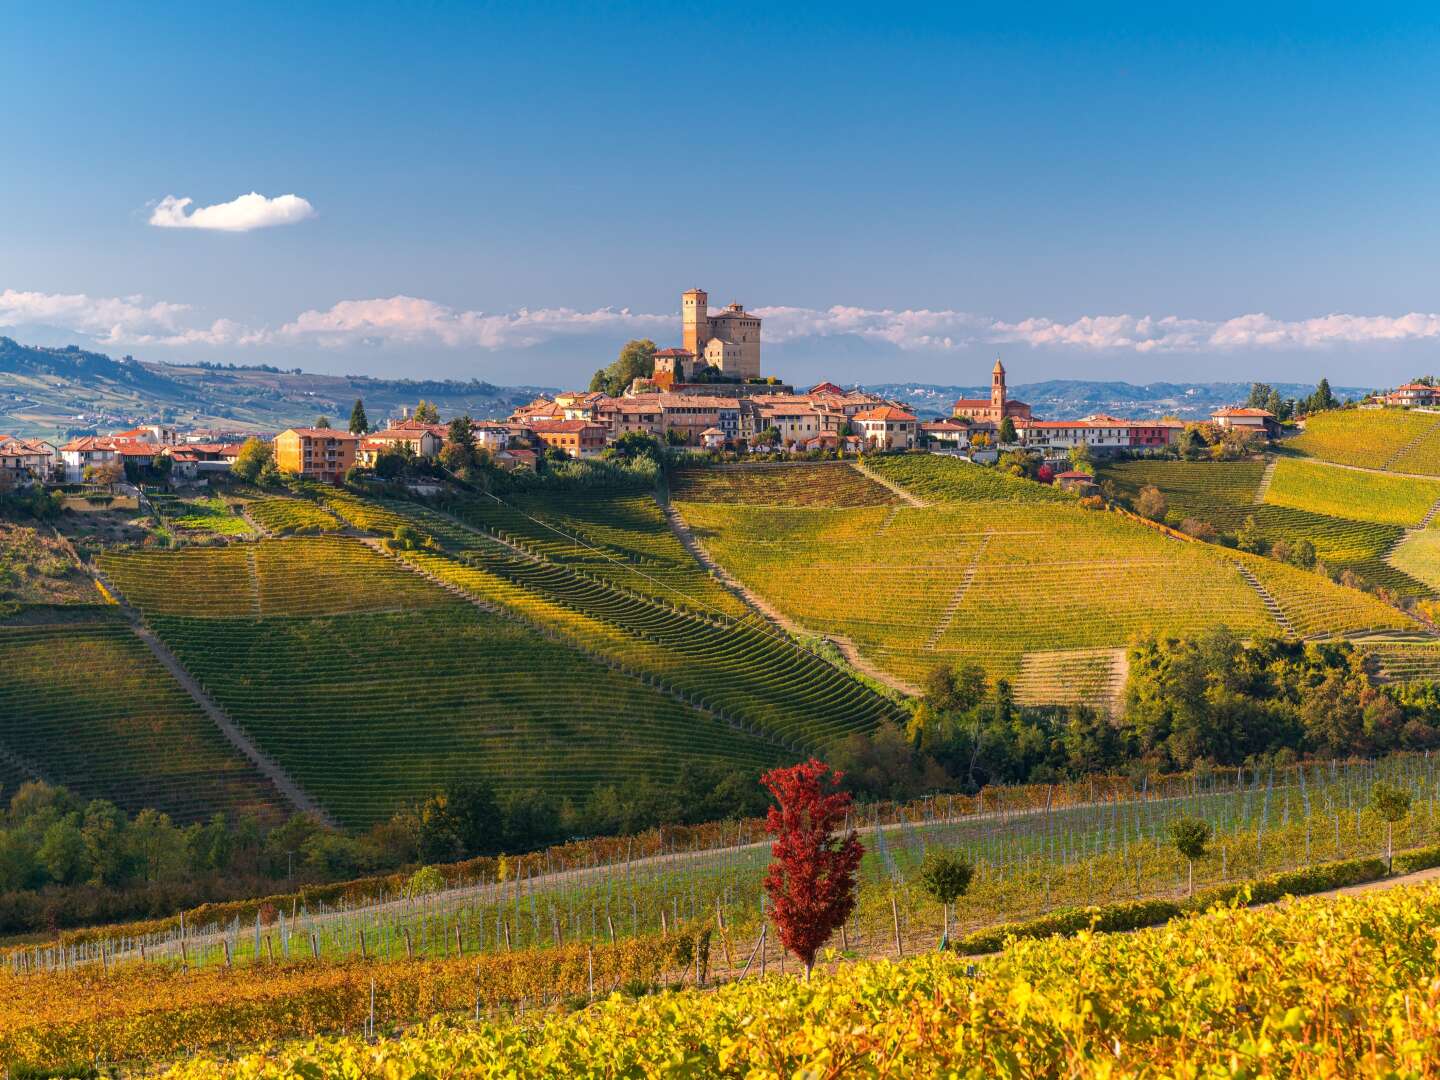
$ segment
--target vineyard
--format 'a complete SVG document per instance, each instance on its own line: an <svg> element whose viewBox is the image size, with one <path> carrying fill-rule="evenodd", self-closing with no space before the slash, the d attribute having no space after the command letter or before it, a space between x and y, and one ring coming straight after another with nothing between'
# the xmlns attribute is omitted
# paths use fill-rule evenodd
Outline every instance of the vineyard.
<svg viewBox="0 0 1440 1080"><path fill-rule="evenodd" d="M666 983L785 969L786 962L761 917L759 880L767 852L759 845L502 879L463 890L335 913L285 909L210 933L198 925L184 938L150 939L148 956L138 957L134 940L82 966L31 974L0 975L0 1053L49 1064L77 1057L119 1061L171 1056L176 1046L199 1048L408 1023L434 1013L502 1013L603 996L629 983ZM940 908L920 890L915 869L927 848L961 849L977 864L977 877L955 912L961 930L1104 902L1184 895L1185 866L1168 841L1169 824L1182 815L1205 817L1217 830L1211 851L1196 868L1201 889L1265 878L1278 870L1350 859L1342 873L1297 874L1285 891L1312 891L1330 880L1370 880L1383 874L1384 825L1367 805L1373 781L1384 776L1415 793L1415 809L1395 834L1402 852L1440 837L1434 761L1404 757L1376 765L1314 766L1285 773L1240 771L1164 792L1090 789L1090 802L1041 804L1006 810L1003 791L981 800L938 800L858 824L867 849L859 907L834 945L852 955L893 957L933 950L940 933ZM1434 865L1433 846L1396 861L1400 867Z"/></svg>
<svg viewBox="0 0 1440 1080"><path fill-rule="evenodd" d="M698 610L738 617L748 614L744 604L706 572L681 544L652 496L627 494L514 495L504 503L484 498L451 502L447 509L464 523L523 550L607 582L670 604L679 603ZM437 515L428 515L421 524L429 531L437 532ZM440 535L467 544L452 531Z"/></svg>
<svg viewBox="0 0 1440 1080"><path fill-rule="evenodd" d="M344 527L340 521L308 500L278 497L268 497L255 500L246 505L246 514L258 525L269 533L277 535L305 535L340 531Z"/></svg>
<svg viewBox="0 0 1440 1080"><path fill-rule="evenodd" d="M1418 524L1440 493L1440 486L1405 478L1378 477L1291 459L1279 460L1265 503L1254 504L1264 466L1260 462L1216 462L1131 461L1106 464L1100 471L1101 478L1113 481L1122 494L1133 499L1144 486L1156 486L1166 495L1172 523L1190 518L1209 523L1222 533L1236 534L1252 519L1259 536L1270 543L1307 540L1314 545L1317 559L1332 571L1350 570L1370 584L1384 586L1400 596L1429 596L1432 587L1386 558L1405 534L1404 523ZM1302 505L1354 511L1346 516L1334 516ZM1327 485L1333 485L1334 497L1325 495Z"/></svg>
<svg viewBox="0 0 1440 1080"><path fill-rule="evenodd" d="M832 1076L841 1062L875 1077L925 1076L1428 1075L1440 1054L1440 1010L1433 995L1436 967L1433 928L1440 915L1440 888L1431 887L1336 900L1314 899L1273 908L1218 910L1155 930L1017 942L979 965L949 955L840 965L809 981L778 977L741 983L708 993L691 989L633 1000L617 995L575 1014L438 1022L376 1043L356 1035L273 1048L231 1063L223 1059L188 1061L173 1067L170 1080L218 1080L223 1077L471 1075L554 1076L557 1064L575 1075L666 1075L682 1060L689 1075Z"/></svg>
<svg viewBox="0 0 1440 1080"><path fill-rule="evenodd" d="M22 781L38 776L66 786L84 798L108 798L132 812L152 806L187 822L217 811L252 812L273 820L282 810L278 795L229 744L127 626L118 622L89 624L71 623L0 628L0 780L8 797Z"/></svg>
<svg viewBox="0 0 1440 1080"><path fill-rule="evenodd" d="M1355 410L1346 409L1319 413L1306 419L1304 433L1286 441L1285 446L1318 459L1364 468L1440 476L1440 414L1391 409Z"/></svg>
<svg viewBox="0 0 1440 1080"><path fill-rule="evenodd" d="M951 456L913 455L875 457L867 461L867 468L925 500L935 502L1067 502L1070 497L1051 486L1020 479Z"/></svg>
<svg viewBox="0 0 1440 1080"><path fill-rule="evenodd" d="M149 617L163 615L222 617L242 615L324 615L355 611L408 610L446 604L449 598L401 566L354 539L317 538L277 540L218 548L192 548L174 552L109 552L99 558L98 565L126 598Z"/></svg>
<svg viewBox="0 0 1440 1080"><path fill-rule="evenodd" d="M1411 532L1390 551L1388 561L1392 566L1409 577L1422 582L1433 591L1440 592L1440 528L1433 526L1424 530Z"/></svg>
<svg viewBox="0 0 1440 1080"><path fill-rule="evenodd" d="M385 819L449 783L476 774L492 779L499 791L538 789L581 799L595 787L659 775L678 760L759 767L780 760L778 745L737 731L716 717L578 650L466 604L404 565L355 540L316 538L161 553L111 553L101 559L103 569L217 702L314 797L346 824L361 826ZM786 702L774 683L763 683L756 693L776 696L765 708L779 711Z"/></svg>
<svg viewBox="0 0 1440 1080"><path fill-rule="evenodd" d="M895 494L844 462L833 463L786 465L781 464L681 470L671 482L671 498L692 502L763 506L862 507L888 505L901 501Z"/></svg>
<svg viewBox="0 0 1440 1080"><path fill-rule="evenodd" d="M1417 526L1440 498L1440 480L1430 481L1413 478L1371 474L1347 469L1339 469L1295 458L1280 458L1266 497L1266 503L1335 517L1402 526Z"/></svg>
<svg viewBox="0 0 1440 1080"><path fill-rule="evenodd" d="M677 507L718 562L800 624L816 634L848 636L866 656L901 678L918 682L938 662L976 661L994 675L1015 676L1028 652L1125 647L1134 635L1154 629L1179 634L1225 622L1243 632L1276 631L1258 596L1216 550L1180 543L1115 516L1033 501L971 502L931 506L830 511L683 503Z"/></svg>
<svg viewBox="0 0 1440 1080"><path fill-rule="evenodd" d="M236 538L253 536L253 530L248 522L231 508L230 504L218 496L182 500L172 495L150 492L146 499L164 522L182 534L196 534Z"/></svg>

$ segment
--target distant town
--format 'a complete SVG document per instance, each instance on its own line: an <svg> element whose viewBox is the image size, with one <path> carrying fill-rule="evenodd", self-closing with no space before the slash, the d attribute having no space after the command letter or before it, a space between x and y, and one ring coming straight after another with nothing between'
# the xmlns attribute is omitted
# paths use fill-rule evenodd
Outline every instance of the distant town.
<svg viewBox="0 0 1440 1080"><path fill-rule="evenodd" d="M538 395L502 416L471 419L472 442L500 469L533 469L546 453L577 459L595 458L628 436L643 436L717 455L815 455L918 450L952 453L990 464L1005 450L1037 451L1046 459L1061 460L1079 448L1092 455L1170 451L1194 423L1171 415L1128 419L1101 412L1075 419L1046 419L1009 393L1006 367L997 357L990 374L989 395L952 401L948 416L928 420L901 399L825 381L798 390L778 377L762 375L762 319L737 302L712 312L706 291L696 288L682 294L680 344L661 348L649 342L631 342L613 365L597 372L588 389ZM214 429L184 431L166 423L147 423L106 435L85 435L62 442L0 434L0 475L13 487L35 482L72 484L162 473L182 483L231 469L252 432ZM455 434L432 407L420 403L375 425L318 418L312 426L287 428L267 438L281 473L339 484L352 468L374 468L387 452L434 459ZM1212 408L1209 429L1269 440L1282 432L1273 390L1270 398ZM1425 408L1440 403L1440 392L1426 380L1367 398L1367 403Z"/></svg>

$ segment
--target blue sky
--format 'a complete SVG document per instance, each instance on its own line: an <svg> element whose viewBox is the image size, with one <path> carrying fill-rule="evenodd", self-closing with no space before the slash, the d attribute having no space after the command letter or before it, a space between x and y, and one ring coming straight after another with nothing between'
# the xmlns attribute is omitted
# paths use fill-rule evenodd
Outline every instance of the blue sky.
<svg viewBox="0 0 1440 1080"><path fill-rule="evenodd" d="M0 192L0 331L25 340L73 341L148 359L285 363L317 370L471 376L503 382L581 383L631 335L676 343L679 291L701 284L718 304L737 299L766 314L765 368L798 380L984 382L990 356L1003 355L1016 383L1051 377L1170 379L1270 378L1382 385L1440 367L1440 81L1434 8L1390 4L1383 13L1341 5L997 5L752 7L423 4L177 5L14 5L0 44ZM287 222L240 232L198 227L186 215L253 193L306 200Z"/></svg>

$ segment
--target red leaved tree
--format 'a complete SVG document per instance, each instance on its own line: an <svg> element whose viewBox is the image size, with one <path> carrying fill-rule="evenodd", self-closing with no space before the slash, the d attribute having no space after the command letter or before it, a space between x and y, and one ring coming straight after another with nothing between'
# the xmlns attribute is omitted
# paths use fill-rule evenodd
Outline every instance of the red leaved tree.
<svg viewBox="0 0 1440 1080"><path fill-rule="evenodd" d="M825 789L829 766L813 758L807 763L773 770L760 778L778 803L767 811L767 832L777 837L772 846L772 861L763 880L782 944L804 962L808 979L817 952L850 915L856 904L856 875L864 850L853 828L843 836L836 835L852 802L849 793ZM839 782L841 774L829 776L829 786Z"/></svg>

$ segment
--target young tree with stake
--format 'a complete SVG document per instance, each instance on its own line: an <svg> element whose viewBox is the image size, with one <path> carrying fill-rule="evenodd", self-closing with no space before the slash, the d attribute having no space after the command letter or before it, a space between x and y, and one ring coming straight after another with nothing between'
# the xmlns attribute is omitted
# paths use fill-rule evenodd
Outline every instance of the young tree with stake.
<svg viewBox="0 0 1440 1080"><path fill-rule="evenodd" d="M961 853L932 849L926 852L920 871L920 883L928 895L942 905L942 935L940 947L943 951L948 945L949 914L951 905L967 891L974 874L973 864Z"/></svg>
<svg viewBox="0 0 1440 1080"><path fill-rule="evenodd" d="M1393 873L1393 829L1395 824L1404 820L1409 814L1412 803L1412 795L1410 791L1385 781L1377 781L1372 788L1371 805L1386 824L1386 854L1387 874Z"/></svg>
<svg viewBox="0 0 1440 1080"><path fill-rule="evenodd" d="M763 880L782 945L804 962L808 981L817 952L852 913L856 904L856 874L864 851L854 828L842 836L836 832L844 824L852 796L834 788L842 776L814 758L804 764L774 769L760 778L777 803L768 810L766 831L773 836L772 861Z"/></svg>
<svg viewBox="0 0 1440 1080"><path fill-rule="evenodd" d="M1209 823L1203 820L1194 818L1181 818L1171 823L1170 832L1172 842L1179 854L1187 860L1188 872L1188 894L1194 896L1194 862L1206 854L1207 846L1212 836L1212 829Z"/></svg>

